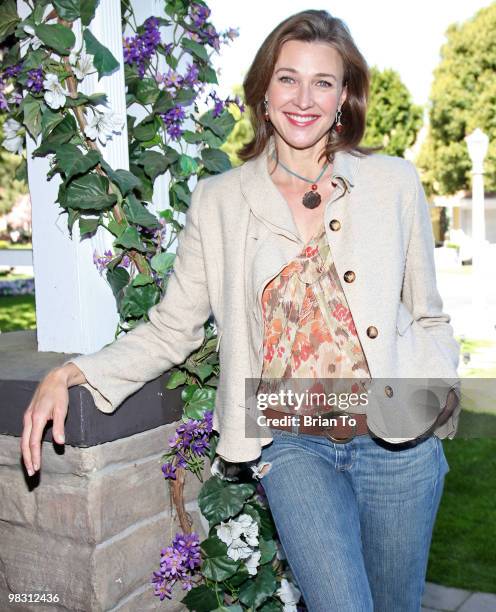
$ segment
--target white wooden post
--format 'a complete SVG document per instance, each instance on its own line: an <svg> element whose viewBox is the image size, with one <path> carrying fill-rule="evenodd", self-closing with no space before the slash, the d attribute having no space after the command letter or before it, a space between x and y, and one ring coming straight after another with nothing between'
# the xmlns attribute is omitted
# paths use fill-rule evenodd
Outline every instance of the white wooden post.
<svg viewBox="0 0 496 612"><path fill-rule="evenodd" d="M32 151L39 145L28 134L26 139L29 183L32 205L33 254L36 294L37 337L39 351L72 352L88 353L97 350L113 339L118 320L115 299L109 286L104 278L100 276L93 262L94 248L100 256L112 244L112 236L101 227L93 238L80 241L78 223L74 224L72 241L67 228L67 216L55 202L60 182L58 175L47 182L49 167L47 158L31 158ZM87 77L82 88L85 93L103 92L107 93L109 108L126 118L120 0L106 0L100 2L90 28L97 39L104 45L109 48L121 65L120 69L98 82L97 75ZM113 137L102 150L104 157L112 167L128 169L127 128L125 122L121 134ZM21 18L31 11L23 0L18 0L18 8ZM73 28L78 44L81 38L80 22L75 22Z"/></svg>

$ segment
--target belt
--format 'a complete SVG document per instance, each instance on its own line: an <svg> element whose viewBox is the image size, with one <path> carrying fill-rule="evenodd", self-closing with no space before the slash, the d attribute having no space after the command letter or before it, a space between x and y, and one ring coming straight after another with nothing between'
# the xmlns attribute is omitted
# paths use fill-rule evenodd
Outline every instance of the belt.
<svg viewBox="0 0 496 612"><path fill-rule="evenodd" d="M305 424L303 415L288 413L268 408L263 411L269 428L293 432L293 425L291 421L296 417L298 421L297 434L317 435L324 436L333 442L342 444L348 442L358 435L369 434L378 445L388 450L399 451L415 447L429 438L432 434L424 434L417 438L396 444L387 441L374 435L367 426L367 414L346 413L334 411L312 416L312 423ZM280 422L283 417L287 417L286 421ZM277 419L276 424L271 423L273 419Z"/></svg>

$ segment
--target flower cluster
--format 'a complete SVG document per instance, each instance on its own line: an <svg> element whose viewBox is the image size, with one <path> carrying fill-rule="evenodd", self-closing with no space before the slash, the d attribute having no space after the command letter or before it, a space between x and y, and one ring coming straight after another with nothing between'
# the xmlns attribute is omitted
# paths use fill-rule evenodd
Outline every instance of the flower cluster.
<svg viewBox="0 0 496 612"><path fill-rule="evenodd" d="M9 112L10 110L9 104L14 104L18 106L22 101L22 94L16 87L15 79L17 75L22 68L22 61L17 64L6 68L0 75L0 110ZM11 93L9 100L5 95ZM7 82L13 78L14 82Z"/></svg>
<svg viewBox="0 0 496 612"><path fill-rule="evenodd" d="M138 35L124 38L124 62L131 66L136 65L140 77L144 76L147 65L161 43L158 18L152 17L148 17L144 23L144 34Z"/></svg>
<svg viewBox="0 0 496 612"><path fill-rule="evenodd" d="M153 571L154 576L151 582L154 587L154 594L160 597L161 602L165 598L171 599L172 595L172 588L177 581L180 581L184 590L189 590L193 587L192 580L194 570L201 565L201 557L199 541L199 535L194 532L190 534L183 534L177 533L172 543L172 545L161 550L160 571Z"/></svg>
<svg viewBox="0 0 496 612"><path fill-rule="evenodd" d="M162 471L166 479L176 479L176 467L186 468L196 467L198 459L202 459L209 448L209 437L212 432L213 418L213 411L205 411L202 419L189 419L185 422L181 423L176 429L174 436L169 439L169 447L172 449L164 456L171 460L162 465Z"/></svg>
<svg viewBox="0 0 496 612"><path fill-rule="evenodd" d="M243 559L247 569L251 575L256 575L259 564L261 555L260 551L253 548L259 545L258 535L259 531L257 522L248 514L242 514L235 519L220 523L216 528L217 536L228 546L227 555L235 561Z"/></svg>
<svg viewBox="0 0 496 612"><path fill-rule="evenodd" d="M44 81L42 68L36 68L28 71L27 75L26 86L31 92L36 93L40 93L43 89L43 81Z"/></svg>
<svg viewBox="0 0 496 612"><path fill-rule="evenodd" d="M222 43L226 43L235 39L239 34L239 28L230 28L224 32L219 33L212 24L208 24L207 20L211 13L209 8L194 1L190 7L189 17L192 25L196 30L189 33L190 39L203 45L209 45L218 52Z"/></svg>

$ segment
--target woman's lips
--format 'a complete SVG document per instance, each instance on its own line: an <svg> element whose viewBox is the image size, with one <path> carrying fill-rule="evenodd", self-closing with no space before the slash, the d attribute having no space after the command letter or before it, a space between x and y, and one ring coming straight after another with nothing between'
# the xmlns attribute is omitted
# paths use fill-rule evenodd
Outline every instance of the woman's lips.
<svg viewBox="0 0 496 612"><path fill-rule="evenodd" d="M300 120L299 122L296 118L296 115L291 116L289 113L285 113L286 116L291 124L292 124L299 127L306 127L310 125L312 125L318 120L320 116L316 116L312 119Z"/></svg>

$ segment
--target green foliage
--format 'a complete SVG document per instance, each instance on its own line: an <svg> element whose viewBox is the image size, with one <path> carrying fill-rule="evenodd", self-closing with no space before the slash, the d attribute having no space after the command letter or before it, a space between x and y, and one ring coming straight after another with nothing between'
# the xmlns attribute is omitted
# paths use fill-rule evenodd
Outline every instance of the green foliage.
<svg viewBox="0 0 496 612"><path fill-rule="evenodd" d="M371 83L370 98L367 116L367 124L363 144L367 146L383 146L381 153L403 157L406 149L414 143L418 132L422 124L422 107L414 104L411 99L411 95L406 87L401 81L399 74L391 69L380 71L375 65L371 70Z"/></svg>
<svg viewBox="0 0 496 612"><path fill-rule="evenodd" d="M485 162L485 187L489 192L496 189L496 2L478 11L472 18L462 23L455 23L449 26L446 32L446 41L441 50L441 59L434 73L434 78L430 96L429 131L416 164L423 169L423 175L428 191L440 194L452 194L459 190L471 188L471 164L464 138L478 127L489 136L489 147Z"/></svg>

